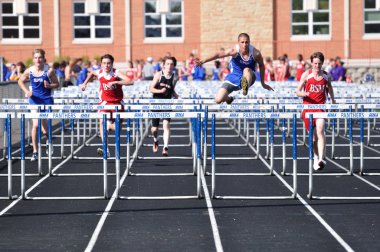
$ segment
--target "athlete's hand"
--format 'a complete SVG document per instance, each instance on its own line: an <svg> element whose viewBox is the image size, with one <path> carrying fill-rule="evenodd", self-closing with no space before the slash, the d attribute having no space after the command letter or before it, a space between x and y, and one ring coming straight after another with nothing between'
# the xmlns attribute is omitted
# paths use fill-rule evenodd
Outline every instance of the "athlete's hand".
<svg viewBox="0 0 380 252"><path fill-rule="evenodd" d="M308 95L311 93L307 92L304 92L304 97L310 96Z"/></svg>
<svg viewBox="0 0 380 252"><path fill-rule="evenodd" d="M81 90L84 91L85 91L87 85L83 83L81 86Z"/></svg>
<svg viewBox="0 0 380 252"><path fill-rule="evenodd" d="M111 81L113 82L109 82L108 81L107 86L110 87L114 85L117 85L118 83L118 81Z"/></svg>
<svg viewBox="0 0 380 252"><path fill-rule="evenodd" d="M264 83L262 83L262 87L267 90L274 91L274 89L270 86Z"/></svg>
<svg viewBox="0 0 380 252"><path fill-rule="evenodd" d="M27 95L25 96L29 98L32 97L33 94L32 91L28 91L25 95Z"/></svg>
<svg viewBox="0 0 380 252"><path fill-rule="evenodd" d="M160 90L162 94L163 92L163 94L167 92L167 88L165 87L161 89Z"/></svg>

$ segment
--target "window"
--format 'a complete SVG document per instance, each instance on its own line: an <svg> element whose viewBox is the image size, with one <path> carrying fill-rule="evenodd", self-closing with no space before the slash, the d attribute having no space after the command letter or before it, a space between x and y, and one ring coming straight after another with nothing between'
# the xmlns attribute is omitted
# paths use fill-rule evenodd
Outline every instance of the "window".
<svg viewBox="0 0 380 252"><path fill-rule="evenodd" d="M40 40L41 36L41 30L40 23L41 25L40 15L41 11L39 2L35 2L29 1L26 7L26 13L22 14L16 14L15 6L15 2L1 2L1 20L0 24L1 30L1 36L2 40L21 41L29 40L36 41Z"/></svg>
<svg viewBox="0 0 380 252"><path fill-rule="evenodd" d="M380 6L376 6L380 4L380 2L375 0L365 0L364 3L364 34L380 34Z"/></svg>
<svg viewBox="0 0 380 252"><path fill-rule="evenodd" d="M183 38L183 0L145 0L144 21L145 27L145 39L152 39L157 38L169 40L170 39ZM168 1L168 8L167 12L161 12L159 7L160 1Z"/></svg>
<svg viewBox="0 0 380 252"><path fill-rule="evenodd" d="M112 6L110 1L99 1L99 10L97 14L90 14L86 13L86 3L77 1L73 3L73 34L74 40L86 40L88 41L94 39L98 41L102 39L112 39Z"/></svg>
<svg viewBox="0 0 380 252"><path fill-rule="evenodd" d="M291 11L292 13L291 28L292 32L292 36L315 37L321 37L330 35L330 7L329 9L330 1L328 0L316 0L312 1L308 0L292 0L292 7Z"/></svg>

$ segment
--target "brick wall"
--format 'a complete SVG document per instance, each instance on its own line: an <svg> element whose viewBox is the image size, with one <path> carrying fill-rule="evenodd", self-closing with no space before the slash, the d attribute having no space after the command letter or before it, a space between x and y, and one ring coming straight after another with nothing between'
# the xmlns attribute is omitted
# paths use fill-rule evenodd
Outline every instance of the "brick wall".
<svg viewBox="0 0 380 252"><path fill-rule="evenodd" d="M207 57L218 51L220 47L231 48L237 43L237 38L238 34L245 32L249 34L251 38L251 43L255 45L261 51L264 56L273 54L273 1L261 1L249 0L243 2L239 1L221 0L216 3L213 1L203 1L201 7L200 28L201 32L200 57Z"/></svg>

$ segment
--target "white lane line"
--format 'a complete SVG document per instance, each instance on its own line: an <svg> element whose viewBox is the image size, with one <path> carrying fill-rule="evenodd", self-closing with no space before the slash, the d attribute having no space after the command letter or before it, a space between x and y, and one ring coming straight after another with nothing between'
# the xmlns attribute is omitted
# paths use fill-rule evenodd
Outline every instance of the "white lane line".
<svg viewBox="0 0 380 252"><path fill-rule="evenodd" d="M19 202L22 200L22 196L20 196L9 205L0 212L0 216L2 216ZM50 177L49 174L47 174L39 180L33 185L25 192L26 195L32 191L45 180ZM52 171L53 173L58 169L64 164L70 160L71 160L71 155L69 155L66 159L57 165ZM74 154L84 147L84 144L77 149L75 150ZM91 141L97 135L95 135L88 140L89 141Z"/></svg>
<svg viewBox="0 0 380 252"><path fill-rule="evenodd" d="M110 200L107 205L95 229L87 246L84 252L88 252L92 251L98 239L100 233L103 227L112 207L116 199L117 189L116 187L115 190L112 195ZM132 159L130 163L130 168L137 156L137 153L142 144L142 140L139 145L140 146L136 146L136 149L132 156ZM128 174L128 170L126 169L120 181L120 185L122 185Z"/></svg>
<svg viewBox="0 0 380 252"><path fill-rule="evenodd" d="M353 252L354 251L334 229L316 212L297 192L297 198L314 216L327 230L340 244L343 248L347 251ZM273 171L274 175L292 192L293 192L293 188L274 170ZM260 160L270 169L270 166L268 162L261 156L263 155L259 155ZM257 151L254 147L250 147L256 154L257 156ZM297 139L297 141L301 141L299 140ZM237 132L236 128L235 131Z"/></svg>
<svg viewBox="0 0 380 252"><path fill-rule="evenodd" d="M210 195L208 190L205 178L203 171L201 173L202 187L204 191L205 197L206 202L210 219L212 229L213 233L214 241L216 249L216 251L220 252L224 252L217 224L215 215L211 201Z"/></svg>

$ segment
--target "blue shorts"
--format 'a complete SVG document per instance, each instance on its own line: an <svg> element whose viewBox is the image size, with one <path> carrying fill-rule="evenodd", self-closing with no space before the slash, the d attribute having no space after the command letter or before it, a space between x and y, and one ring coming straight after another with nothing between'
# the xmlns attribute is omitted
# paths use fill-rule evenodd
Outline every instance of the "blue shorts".
<svg viewBox="0 0 380 252"><path fill-rule="evenodd" d="M54 105L54 99L51 97L43 99L39 98L35 96L33 96L29 98L29 104L32 105ZM41 112L45 112L47 110L41 110Z"/></svg>
<svg viewBox="0 0 380 252"><path fill-rule="evenodd" d="M231 73L227 75L224 81L230 84L237 86L241 89L241 80L243 75L241 74ZM256 79L256 77L254 73L252 76L252 83L255 83Z"/></svg>

